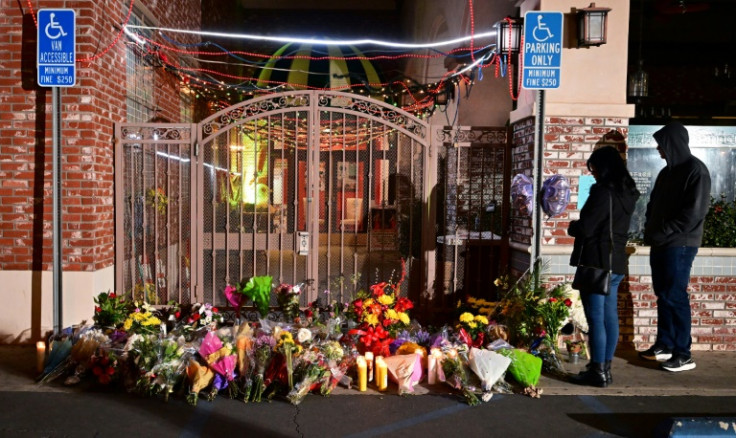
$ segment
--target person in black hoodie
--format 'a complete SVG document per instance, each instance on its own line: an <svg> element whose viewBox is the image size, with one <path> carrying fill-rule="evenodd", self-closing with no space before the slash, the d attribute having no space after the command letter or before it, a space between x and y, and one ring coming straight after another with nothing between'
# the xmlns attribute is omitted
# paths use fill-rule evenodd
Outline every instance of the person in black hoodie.
<svg viewBox="0 0 736 438"><path fill-rule="evenodd" d="M693 261L702 242L704 219L709 207L711 184L710 174L705 164L690 154L688 130L680 122L671 122L653 134L660 155L667 163L657 176L647 207L643 241L650 246L650 262L653 288L657 299L657 336L653 346L639 354L642 359L663 361L662 368L669 371L683 371L695 368L695 364L691 357L691 309L687 290Z"/></svg>
<svg viewBox="0 0 736 438"><path fill-rule="evenodd" d="M580 212L579 220L571 221L567 233L575 238L570 264L574 266L597 267L612 271L608 296L596 290L580 290L581 298L589 327L589 337L591 360L587 369L570 377L573 383L604 387L612 382L611 369L610 365L618 342L619 328L617 305L618 296L617 289L627 270L626 245L630 221L640 194L617 148L610 146L605 146L593 151L587 162L588 169L597 181L591 186L589 196ZM613 246L611 254L610 235L612 230L613 237Z"/></svg>

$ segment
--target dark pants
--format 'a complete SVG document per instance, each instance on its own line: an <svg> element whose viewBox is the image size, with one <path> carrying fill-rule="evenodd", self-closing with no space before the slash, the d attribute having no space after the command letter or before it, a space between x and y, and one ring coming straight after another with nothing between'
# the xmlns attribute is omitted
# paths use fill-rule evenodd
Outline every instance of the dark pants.
<svg viewBox="0 0 736 438"><path fill-rule="evenodd" d="M589 328L589 337L591 358L592 362L600 363L612 360L617 346L619 335L619 318L617 309L618 287L625 275L612 273L610 283L610 293L606 295L591 293L581 293L581 298Z"/></svg>
<svg viewBox="0 0 736 438"><path fill-rule="evenodd" d="M657 337L655 345L672 349L673 355L679 355L685 357L690 357L692 318L689 297L687 290L693 261L698 251L698 247L687 247L652 248L650 255L650 261L653 287L657 300L657 313L658 317L657 330Z"/></svg>

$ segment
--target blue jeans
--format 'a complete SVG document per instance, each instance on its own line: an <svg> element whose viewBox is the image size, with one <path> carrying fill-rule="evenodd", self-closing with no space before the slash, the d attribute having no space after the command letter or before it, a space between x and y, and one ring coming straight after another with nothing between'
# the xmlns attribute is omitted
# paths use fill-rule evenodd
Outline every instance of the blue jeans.
<svg viewBox="0 0 736 438"><path fill-rule="evenodd" d="M618 288L625 275L612 273L610 283L610 293L606 295L591 293L580 294L589 328L588 332L591 357L591 362L600 363L612 360L618 342L619 332L619 321L617 308L618 294Z"/></svg>
<svg viewBox="0 0 736 438"><path fill-rule="evenodd" d="M653 288L657 299L657 312L658 316L656 346L671 349L673 354L689 358L691 354L691 311L689 297L687 290L693 261L698 251L697 247L683 247L657 248L652 248L650 255L650 262Z"/></svg>

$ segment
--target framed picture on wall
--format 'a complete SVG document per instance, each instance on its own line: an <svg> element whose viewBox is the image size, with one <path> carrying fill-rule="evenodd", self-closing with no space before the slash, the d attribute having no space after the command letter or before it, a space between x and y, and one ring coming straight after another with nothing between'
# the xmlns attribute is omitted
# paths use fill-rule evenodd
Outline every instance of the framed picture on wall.
<svg viewBox="0 0 736 438"><path fill-rule="evenodd" d="M355 192L357 188L358 177L357 166L356 162L341 161L337 163L336 178L337 179L336 184L338 189L348 192Z"/></svg>

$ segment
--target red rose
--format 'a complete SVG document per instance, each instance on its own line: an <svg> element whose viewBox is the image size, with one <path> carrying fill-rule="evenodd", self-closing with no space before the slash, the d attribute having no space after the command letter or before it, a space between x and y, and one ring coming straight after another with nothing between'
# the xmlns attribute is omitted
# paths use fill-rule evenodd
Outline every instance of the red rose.
<svg viewBox="0 0 736 438"><path fill-rule="evenodd" d="M96 365L93 369L93 374L97 376L99 376L103 374L103 371L101 367L97 366Z"/></svg>
<svg viewBox="0 0 736 438"><path fill-rule="evenodd" d="M194 321L198 321L200 319L201 315L199 313L195 313L193 316Z"/></svg>
<svg viewBox="0 0 736 438"><path fill-rule="evenodd" d="M106 373L111 376L115 373L115 368L113 367L109 367L106 369Z"/></svg>
<svg viewBox="0 0 736 438"><path fill-rule="evenodd" d="M101 308L98 306L96 306L95 309L95 313L97 313L101 312Z"/></svg>
<svg viewBox="0 0 736 438"><path fill-rule="evenodd" d="M179 319L181 315L181 312L180 311L176 311L178 312L174 312L176 313L174 314L177 319Z"/></svg>
<svg viewBox="0 0 736 438"><path fill-rule="evenodd" d="M313 318L313 314L312 310L306 308L305 313L306 318Z"/></svg>
<svg viewBox="0 0 736 438"><path fill-rule="evenodd" d="M219 311L217 307L212 307L212 309L211 309L213 313L218 313Z"/></svg>
<svg viewBox="0 0 736 438"><path fill-rule="evenodd" d="M565 306L570 307L571 307L572 303L572 302L568 297L564 302Z"/></svg>
<svg viewBox="0 0 736 438"><path fill-rule="evenodd" d="M557 302L558 300L558 299L554 297L550 297L552 298L549 298L549 302L552 303Z"/></svg>
<svg viewBox="0 0 736 438"><path fill-rule="evenodd" d="M116 293L113 292L109 294L109 298L113 299L116 298Z"/></svg>

